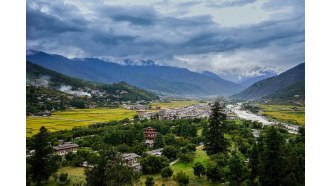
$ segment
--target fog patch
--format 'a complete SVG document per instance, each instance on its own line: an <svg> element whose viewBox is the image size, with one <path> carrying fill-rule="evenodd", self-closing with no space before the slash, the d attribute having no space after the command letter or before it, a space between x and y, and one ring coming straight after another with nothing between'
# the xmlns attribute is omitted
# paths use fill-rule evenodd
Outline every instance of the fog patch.
<svg viewBox="0 0 330 186"><path fill-rule="evenodd" d="M61 86L58 90L65 93L78 96L86 96L91 97L91 94L87 92L80 90L72 90L72 86L65 85L61 85Z"/></svg>

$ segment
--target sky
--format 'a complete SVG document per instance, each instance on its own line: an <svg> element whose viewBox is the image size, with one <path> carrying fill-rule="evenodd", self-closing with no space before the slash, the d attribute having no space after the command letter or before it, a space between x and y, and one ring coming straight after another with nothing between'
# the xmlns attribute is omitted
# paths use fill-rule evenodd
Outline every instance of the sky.
<svg viewBox="0 0 330 186"><path fill-rule="evenodd" d="M197 72L210 71L224 78L235 82L271 71L279 73L305 61L305 2L301 0L211 0L207 1L193 0L97 0L90 1L85 0L27 0L26 13L27 17L26 44L27 49L38 50L50 53L62 55L71 58L95 57L118 63L122 63L125 59L129 59L138 65L140 60L153 60L156 64L188 68L189 70Z"/></svg>

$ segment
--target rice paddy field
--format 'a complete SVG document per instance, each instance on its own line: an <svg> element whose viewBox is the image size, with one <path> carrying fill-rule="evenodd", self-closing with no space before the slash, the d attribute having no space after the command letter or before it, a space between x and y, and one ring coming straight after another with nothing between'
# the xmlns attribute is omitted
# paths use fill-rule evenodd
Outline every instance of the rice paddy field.
<svg viewBox="0 0 330 186"><path fill-rule="evenodd" d="M155 102L151 104L152 108L154 108L158 106L162 108L161 109L171 108L175 108L188 106L199 103L199 101L197 100L185 100L181 101L177 101L163 102Z"/></svg>
<svg viewBox="0 0 330 186"><path fill-rule="evenodd" d="M111 109L109 108L94 108L92 109L73 109L71 110L54 112L50 117L28 116L26 119L26 136L29 137L37 133L41 126L45 126L49 130L52 132L60 130L71 129L78 126L85 126L96 123L112 121L121 120L127 118L133 118L137 111L132 110L128 110L120 108Z"/></svg>
<svg viewBox="0 0 330 186"><path fill-rule="evenodd" d="M305 107L303 106L282 105L277 105L261 104L256 105L259 106L261 109L264 116L269 117L279 121L288 123L301 125L305 125Z"/></svg>

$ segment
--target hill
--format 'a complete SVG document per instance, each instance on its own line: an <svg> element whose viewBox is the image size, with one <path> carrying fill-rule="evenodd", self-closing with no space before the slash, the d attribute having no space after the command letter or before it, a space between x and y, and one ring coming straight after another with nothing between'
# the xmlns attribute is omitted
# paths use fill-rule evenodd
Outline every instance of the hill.
<svg viewBox="0 0 330 186"><path fill-rule="evenodd" d="M27 114L35 114L47 110L63 110L69 107L76 107L80 108L100 106L115 106L124 101L129 101L133 102L140 101L150 101L158 98L158 96L153 93L135 87L122 82L110 84L102 84L70 77L29 62L26 63L27 101Z"/></svg>
<svg viewBox="0 0 330 186"><path fill-rule="evenodd" d="M299 98L304 98L305 92L305 63L302 63L276 76L265 79L257 82L252 85L238 94L231 96L232 98L237 99L253 99L263 98L286 99L290 99L299 94Z"/></svg>
<svg viewBox="0 0 330 186"><path fill-rule="evenodd" d="M146 90L150 90L158 93L167 94L201 96L220 95L230 95L238 92L242 90L241 86L235 83L219 78L213 78L203 74L192 72L187 69L167 66L154 65L151 61L142 65L134 65L128 61L125 65L109 62L94 58L73 59L69 59L59 55L53 55L38 51L28 51L26 58L31 62L58 72L70 76L86 80L103 83L111 83L123 81Z"/></svg>

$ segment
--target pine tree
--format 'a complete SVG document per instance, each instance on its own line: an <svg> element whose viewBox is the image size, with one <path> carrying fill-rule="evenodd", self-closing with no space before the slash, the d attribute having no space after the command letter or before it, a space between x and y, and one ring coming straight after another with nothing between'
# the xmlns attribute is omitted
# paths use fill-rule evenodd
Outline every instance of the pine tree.
<svg viewBox="0 0 330 186"><path fill-rule="evenodd" d="M212 107L211 110L212 112L209 119L209 125L208 129L205 134L205 149L208 155L212 155L221 152L227 152L227 148L229 144L227 140L224 137L224 133L226 130L226 123L227 125L226 115L223 111L224 107L220 105L219 101L216 101Z"/></svg>
<svg viewBox="0 0 330 186"><path fill-rule="evenodd" d="M31 167L30 172L31 176L32 174L32 179L37 185L41 185L42 180L43 181L48 181L49 178L54 171L56 171L53 167L51 157L51 155L53 151L52 147L48 144L49 138L49 131L43 126L39 129L39 133L34 136L33 141L33 148L35 152L34 156L31 157L30 162Z"/></svg>
<svg viewBox="0 0 330 186"><path fill-rule="evenodd" d="M260 183L263 185L271 186L275 186L282 185L284 174L286 170L286 165L284 159L285 156L283 152L283 148L285 141L283 137L278 131L277 129L272 126L266 133L262 152L260 156Z"/></svg>

